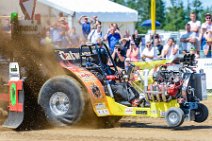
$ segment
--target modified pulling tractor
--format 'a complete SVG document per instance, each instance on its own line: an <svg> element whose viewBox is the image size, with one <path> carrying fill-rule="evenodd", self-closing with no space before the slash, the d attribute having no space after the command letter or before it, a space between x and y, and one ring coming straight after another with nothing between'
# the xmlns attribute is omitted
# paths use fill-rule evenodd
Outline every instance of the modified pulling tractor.
<svg viewBox="0 0 212 141"><path fill-rule="evenodd" d="M199 122L204 122L208 116L208 110L206 106L198 101L208 98L207 97L205 82L206 77L202 70L198 72L194 70L193 66L194 58L192 55L185 55L181 64L171 64L167 65L165 61L157 61L150 63L142 62L138 62L130 65L128 70L118 70L116 65L113 60L106 45L101 47L97 44L93 45L82 45L75 54L72 49L56 49L55 51L61 67L65 70L66 75L61 75L51 78L44 83L40 90L37 101L42 108L48 121L53 125L57 126L74 124L80 121L80 120L86 112L94 112L97 117L107 123L112 120L116 122L124 116L134 116L159 118L164 117L169 127L179 127L185 120ZM8 98L9 112L8 117L2 126L16 129L23 123L24 117L24 106L25 102L24 97L27 97L27 93L24 93L24 81L21 77L20 71L18 63L12 62L9 67L9 72L10 80L7 87L8 91ZM88 111L88 107L91 102L92 107L92 111ZM136 105L132 104L136 100Z"/></svg>
<svg viewBox="0 0 212 141"><path fill-rule="evenodd" d="M71 125L76 123L85 117L87 113L94 113L98 121L112 124L125 116L155 117L156 118L165 117L167 123L169 127L175 127L179 126L186 120L198 122L202 122L206 120L208 116L208 111L207 107L199 102L207 97L205 81L206 77L202 70L198 72L194 70L194 58L192 55L184 56L183 63L177 65L174 63L167 65L165 60L149 62L135 62L129 66L128 70L118 70L116 65L113 60L106 45L101 46L97 44L82 45L79 49L55 49L56 55L59 63L64 72L43 82L37 91L29 91L26 87L32 81L26 81L27 79L21 72L26 69L17 62L11 62L9 65L9 80L7 84L0 84L0 105L6 103L8 110L8 115L2 126L15 129L20 127L24 124L31 125L33 118L27 122L26 110L30 115L30 110L38 115L44 112L45 117L51 124L56 126L65 125ZM18 41L24 40L26 36L30 37L34 40L40 28L39 21L33 21L33 13L27 15L32 15L32 17L25 20L20 21L16 12L11 15L12 33L12 38ZM40 111L34 111L35 108L30 98L34 92L35 92L36 104L40 104ZM29 52L24 51L26 44L22 43L22 50L21 57L32 54L37 50ZM30 63L35 63L40 56L32 59L28 59ZM39 73L33 76L33 68L31 73L28 77L35 77L35 81ZM46 57L45 59L51 59ZM27 103L32 105L26 105Z"/></svg>

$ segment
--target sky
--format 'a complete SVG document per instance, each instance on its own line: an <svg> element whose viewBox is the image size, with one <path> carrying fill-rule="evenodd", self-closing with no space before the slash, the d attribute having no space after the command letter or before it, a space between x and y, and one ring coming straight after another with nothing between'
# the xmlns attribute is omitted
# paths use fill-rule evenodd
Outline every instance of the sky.
<svg viewBox="0 0 212 141"><path fill-rule="evenodd" d="M201 1L204 8L206 8L208 5L209 7L212 6L212 0L199 0ZM165 1L167 4L167 6L171 5L170 2L170 0L165 0ZM187 4L187 0L183 0L184 3ZM192 0L189 1L191 2Z"/></svg>
<svg viewBox="0 0 212 141"><path fill-rule="evenodd" d="M212 6L212 1L210 0L201 0L201 2L202 2L204 7L211 6Z"/></svg>

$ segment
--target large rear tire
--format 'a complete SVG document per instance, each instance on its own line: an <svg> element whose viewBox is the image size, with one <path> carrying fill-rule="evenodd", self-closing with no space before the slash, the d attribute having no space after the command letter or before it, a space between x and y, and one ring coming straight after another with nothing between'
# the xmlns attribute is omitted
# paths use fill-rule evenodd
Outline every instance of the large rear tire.
<svg viewBox="0 0 212 141"><path fill-rule="evenodd" d="M179 127L184 121L184 111L183 113L182 109L174 107L171 108L166 112L165 117L167 123L169 127Z"/></svg>
<svg viewBox="0 0 212 141"><path fill-rule="evenodd" d="M195 120L193 121L200 123L205 121L208 117L208 109L204 104L200 103L198 103L198 109L195 110Z"/></svg>
<svg viewBox="0 0 212 141"><path fill-rule="evenodd" d="M47 120L54 126L58 126L69 125L73 124L80 120L81 117L84 110L84 106L85 104L81 88L80 89L79 83L72 78L67 76L60 76L52 78L45 82L40 91L38 99L38 102L44 110Z"/></svg>

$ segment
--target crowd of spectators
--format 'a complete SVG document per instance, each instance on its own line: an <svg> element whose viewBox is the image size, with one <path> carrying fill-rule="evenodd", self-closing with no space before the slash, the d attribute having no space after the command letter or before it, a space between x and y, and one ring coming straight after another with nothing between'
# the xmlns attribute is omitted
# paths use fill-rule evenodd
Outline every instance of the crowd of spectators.
<svg viewBox="0 0 212 141"><path fill-rule="evenodd" d="M70 28L66 18L61 12L57 19L54 23L47 22L47 26L45 26L40 42L42 45L53 46L57 48L69 48L78 47L82 44L89 42L94 44L104 42L108 45L109 50L116 64L121 68L126 67L126 61L150 61L160 59L174 59L178 54L193 53L197 58L201 57L212 58L212 16L209 12L205 14L205 22L202 23L196 19L196 15L193 11L190 15L190 20L185 26L185 33L181 35L180 40L180 44L177 44L174 38L169 38L165 44L162 44L162 40L159 34L152 35L149 39L145 41L144 47L141 46L142 38L136 29L132 35L128 30L124 31L121 31L117 23L111 23L108 29L106 34L103 34L102 29L102 24L97 16L90 17L86 16L81 16L78 21L81 26L82 33L83 37L80 37L80 33L77 33L75 27ZM3 30L8 31L10 27L9 21L4 23Z"/></svg>

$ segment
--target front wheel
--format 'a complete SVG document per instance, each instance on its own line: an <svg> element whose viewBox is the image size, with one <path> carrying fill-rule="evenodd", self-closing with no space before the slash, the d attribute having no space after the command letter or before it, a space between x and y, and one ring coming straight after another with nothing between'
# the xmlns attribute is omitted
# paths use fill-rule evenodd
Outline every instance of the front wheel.
<svg viewBox="0 0 212 141"><path fill-rule="evenodd" d="M169 127L179 127L184 121L184 111L183 113L182 109L173 107L174 108L171 108L166 112L165 117L167 123Z"/></svg>
<svg viewBox="0 0 212 141"><path fill-rule="evenodd" d="M53 125L59 126L64 125L69 125L75 123L81 118L84 108L84 100L82 95L82 91L78 84L75 80L70 77L66 76L58 76L60 77L56 77L52 78L45 83L42 87L39 94L38 103L40 104L44 111L48 121Z"/></svg>
<svg viewBox="0 0 212 141"><path fill-rule="evenodd" d="M204 104L198 103L198 107L195 111L195 120L194 121L199 123L203 122L207 119L208 115L208 109Z"/></svg>

